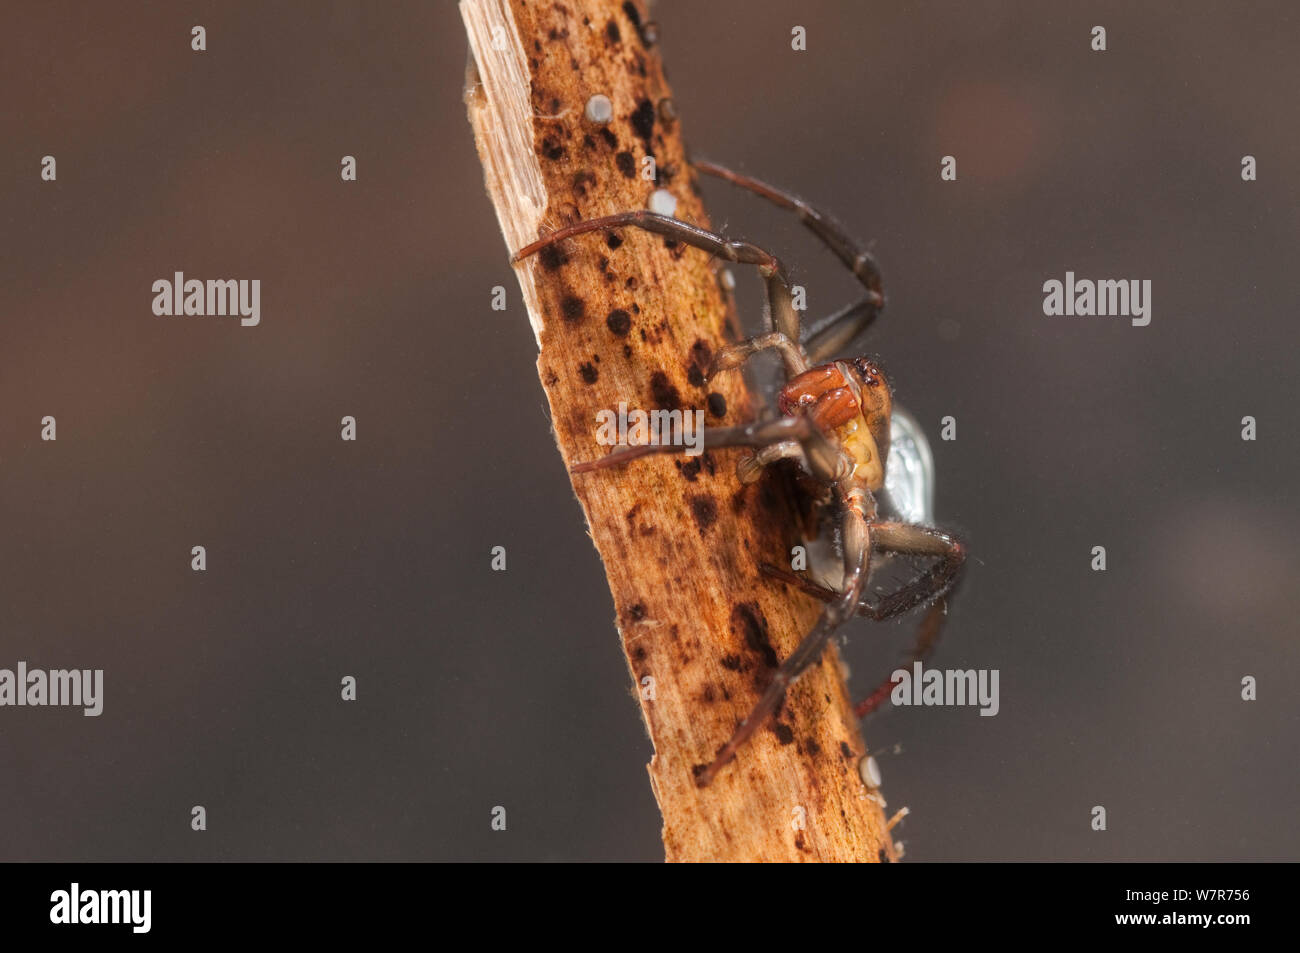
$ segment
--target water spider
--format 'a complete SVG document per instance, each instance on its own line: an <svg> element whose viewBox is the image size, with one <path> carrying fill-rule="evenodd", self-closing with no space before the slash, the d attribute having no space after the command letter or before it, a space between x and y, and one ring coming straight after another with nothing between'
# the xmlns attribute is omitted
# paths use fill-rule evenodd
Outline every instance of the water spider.
<svg viewBox="0 0 1300 953"><path fill-rule="evenodd" d="M748 190L796 214L857 278L867 292L860 301L805 329L801 327L785 267L776 256L749 242L736 241L668 216L641 209L584 221L558 229L515 253L516 262L573 236L624 227L640 228L697 248L730 262L756 265L766 284L771 326L764 333L717 350L709 375L738 368L760 351L774 349L783 361L785 380L777 399L779 414L742 426L705 429L704 448L749 447L753 452L741 458L736 471L743 482L757 481L764 468L780 460L793 460L822 491L822 515L838 525L841 567L831 586L766 563L759 566L763 572L827 602L819 621L775 671L763 694L710 764L696 769L695 782L706 787L746 742L778 710L790 685L819 660L830 637L855 614L882 621L929 604L921 623L913 657L924 657L936 642L946 611L945 595L953 588L966 557L963 544L951 535L923 525L887 517L878 511L877 498L884 488L891 430L892 390L880 366L870 358L833 359L874 322L885 303L880 270L874 258L829 217L784 191L712 163L696 162L694 168ZM873 553L928 557L932 564L888 592L869 598L867 587ZM681 446L649 444L619 448L600 459L572 466L574 474L620 466L652 453L681 452ZM891 682L888 678L855 709L861 718L889 697Z"/></svg>

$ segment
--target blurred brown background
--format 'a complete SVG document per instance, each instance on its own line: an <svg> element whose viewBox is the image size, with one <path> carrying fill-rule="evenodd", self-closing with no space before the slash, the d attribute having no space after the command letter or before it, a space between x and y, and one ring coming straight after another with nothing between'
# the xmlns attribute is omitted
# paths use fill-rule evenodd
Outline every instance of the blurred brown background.
<svg viewBox="0 0 1300 953"><path fill-rule="evenodd" d="M295 859L660 859L659 818L643 770L650 753L616 639L605 581L551 440L529 331L460 102L466 45L453 3L92 4L14 4L0 40L0 667L104 668L105 711L0 708L0 858L8 860ZM966 534L975 558L934 665L1001 669L1001 714L983 719L972 709L895 709L865 726L881 761L890 807L913 809L900 831L910 860L1296 859L1297 732L1296 271L1300 137L1295 121L1297 15L1293 5L737 2L655 6L678 108L693 151L797 190L875 244L892 303L868 343L936 444L939 521ZM852 300L855 285L794 222L740 193L706 183L716 224L783 253L819 314ZM1153 322L1043 316L1041 284L1065 274L1153 280ZM179 270L194 278L261 278L263 320L153 317L151 282ZM861 693L892 667L910 632L859 624L845 651ZM757 320L756 278L740 273L749 322ZM936 441L941 416L958 417L957 442ZM359 678L359 701L338 700L342 675ZM339 441L342 415L358 418L358 443ZM488 571L493 545L508 547L508 572ZM358 182L339 181L342 155L358 157ZM940 182L939 159L957 156L959 181ZM1242 155L1258 157L1259 182L1240 181ZM1089 571L1091 546L1107 547L1109 571ZM1109 51L1089 51L1092 25L1107 27ZM189 830L193 804L208 808L209 831ZM495 284L508 287L510 311L489 310ZM492 806L507 806L509 831L489 830ZM189 50L193 24L207 27L208 52ZM1259 678L1259 701L1238 699L1246 674ZM58 442L39 441L44 415L58 418ZM1258 442L1238 437L1245 414L1259 418ZM195 544L208 547L208 572L188 568ZM38 178L43 155L57 157L58 182ZM1108 832L1088 828L1095 804L1109 810ZM807 27L808 52L790 51L793 25Z"/></svg>

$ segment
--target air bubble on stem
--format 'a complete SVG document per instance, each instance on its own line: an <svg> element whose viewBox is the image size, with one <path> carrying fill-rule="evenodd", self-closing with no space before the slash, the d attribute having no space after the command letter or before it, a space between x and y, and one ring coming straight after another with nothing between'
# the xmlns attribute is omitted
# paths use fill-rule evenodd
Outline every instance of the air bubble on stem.
<svg viewBox="0 0 1300 953"><path fill-rule="evenodd" d="M587 119L595 123L606 124L612 119L613 111L612 104L609 98L602 94L594 94L588 100L585 107L585 114Z"/></svg>
<svg viewBox="0 0 1300 953"><path fill-rule="evenodd" d="M882 777L879 766L874 757L869 755L862 758L859 763L859 774L863 782L869 789L874 790L880 788Z"/></svg>

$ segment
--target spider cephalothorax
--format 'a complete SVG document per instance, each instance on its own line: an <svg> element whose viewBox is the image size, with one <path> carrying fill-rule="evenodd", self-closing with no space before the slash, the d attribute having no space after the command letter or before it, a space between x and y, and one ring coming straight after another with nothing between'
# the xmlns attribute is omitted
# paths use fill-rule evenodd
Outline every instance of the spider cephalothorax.
<svg viewBox="0 0 1300 953"><path fill-rule="evenodd" d="M572 236L619 227L637 227L668 237L733 262L756 265L766 282L772 327L765 333L717 350L709 375L739 367L760 350L775 349L782 358L787 380L776 398L780 416L743 426L705 429L704 447L753 447L736 465L741 481L756 481L767 466L780 460L793 460L822 487L823 512L838 522L844 572L834 590L778 567L762 564L761 570L827 602L820 620L775 672L758 702L711 762L695 773L696 784L707 785L763 723L778 709L788 686L819 659L832 634L855 613L881 621L933 602L921 625L915 657L924 657L937 639L945 608L941 597L953 587L966 556L959 540L936 529L879 517L875 496L884 488L892 406L890 385L879 365L869 358L832 359L873 322L884 304L881 275L874 258L826 216L796 198L769 185L709 163L695 163L696 169L723 178L794 212L851 271L867 292L862 300L803 331L795 309L785 267L774 255L748 242L734 241L677 219L647 211L633 211L581 222L559 229L518 251L515 262ZM873 551L933 558L932 566L892 592L865 599L867 579ZM619 448L601 459L573 466L575 474L621 465L648 454L681 451L673 445L649 444ZM891 682L888 678L856 709L861 716L884 702Z"/></svg>
<svg viewBox="0 0 1300 953"><path fill-rule="evenodd" d="M880 491L884 486L886 457L888 450L892 397L884 374L874 362L866 358L858 358L851 361L836 361L812 368L788 381L778 394L778 408L787 416L803 411L823 433L835 438L852 460L854 477L873 493Z"/></svg>

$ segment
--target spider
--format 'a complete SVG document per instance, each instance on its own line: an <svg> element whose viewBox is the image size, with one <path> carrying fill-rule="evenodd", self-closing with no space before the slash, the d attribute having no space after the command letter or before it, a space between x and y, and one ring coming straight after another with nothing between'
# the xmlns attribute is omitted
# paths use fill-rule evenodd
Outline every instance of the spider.
<svg viewBox="0 0 1300 953"><path fill-rule="evenodd" d="M777 350L784 367L785 382L776 399L780 414L742 426L705 428L704 448L749 447L754 451L737 462L738 477L747 484L757 480L766 466L790 459L821 489L819 507L824 517L838 520L843 575L833 589L765 562L759 570L827 603L815 625L776 670L761 697L709 765L695 768L695 784L705 788L782 705L787 689L820 658L831 636L855 614L881 621L929 604L921 622L912 659L924 658L936 643L946 611L946 598L957 582L967 552L961 540L934 528L887 518L878 511L876 496L884 489L892 406L892 389L881 367L870 358L832 359L872 324L885 305L881 272L875 259L829 217L787 192L714 163L695 161L693 166L793 212L865 287L866 297L804 330L794 308L787 270L776 256L749 242L734 240L665 215L640 209L582 221L556 230L519 250L511 260L516 263L550 246L585 233L632 226L673 239L734 263L756 265L766 284L770 324L767 332L718 349L708 375L739 368L761 350ZM932 565L889 593L870 600L865 597L873 552L933 558ZM646 455L683 450L670 444L619 447L603 458L572 466L575 475L619 466ZM854 708L860 718L883 704L892 687L892 676Z"/></svg>

